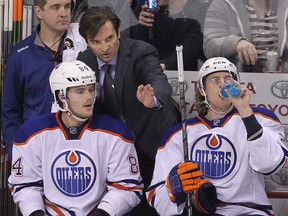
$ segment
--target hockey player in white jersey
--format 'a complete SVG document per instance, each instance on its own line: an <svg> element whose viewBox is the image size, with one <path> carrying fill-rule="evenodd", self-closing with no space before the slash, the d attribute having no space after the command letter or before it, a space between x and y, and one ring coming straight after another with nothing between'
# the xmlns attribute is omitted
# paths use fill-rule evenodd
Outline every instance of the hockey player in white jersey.
<svg viewBox="0 0 288 216"><path fill-rule="evenodd" d="M13 145L13 156L11 172L9 179L9 184L15 203L19 204L20 209L23 216L63 215L92 216L120 216L128 212L139 203L143 192L143 186L142 179L139 173L138 161L134 145L134 137L125 124L106 115L96 115L92 117L97 87L95 73L87 65L80 61L60 63L50 75L50 85L55 101L59 107L60 111L56 113L45 114L28 121L20 128L15 137Z"/></svg>
<svg viewBox="0 0 288 216"><path fill-rule="evenodd" d="M264 186L264 176L274 174L287 162L288 154L284 139L284 129L276 115L270 109L250 107L251 92L245 86L240 86L240 95L234 96L225 89L228 98L221 96L219 92L224 82L234 80L241 82L235 66L225 58L218 57L209 59L202 65L198 77L199 91L195 93L195 104L199 115L187 120L188 155L189 161L185 163L183 157L182 128L181 124L175 126L164 135L158 148L152 182L146 192L147 198L151 206L155 208L159 214L164 216L185 214L186 198L188 193L193 205L193 216L202 215L232 216L243 215L248 216L273 215L273 209L267 197Z"/></svg>

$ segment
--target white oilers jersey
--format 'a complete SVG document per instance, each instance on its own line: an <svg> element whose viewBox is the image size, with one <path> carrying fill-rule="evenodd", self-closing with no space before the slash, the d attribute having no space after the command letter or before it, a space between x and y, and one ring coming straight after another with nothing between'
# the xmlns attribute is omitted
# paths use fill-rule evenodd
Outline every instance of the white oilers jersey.
<svg viewBox="0 0 288 216"><path fill-rule="evenodd" d="M41 209L49 215L73 215L82 216L86 215L101 202L110 204L113 208L117 216L122 215L130 210L139 203L142 194L143 186L142 180L139 173L138 161L134 145L134 138L130 130L122 122L105 115L97 115L90 119L80 128L70 128L70 131L62 125L60 118L60 113L50 113L25 122L15 136L13 148L13 156L11 172L9 179L9 183L15 203L18 203L21 211L24 216L31 214L33 211Z"/></svg>
<svg viewBox="0 0 288 216"><path fill-rule="evenodd" d="M84 38L80 35L79 30L79 23L71 23L69 29L68 27L66 38L65 36L64 43L65 47L63 51L62 57L62 61L65 62L71 62L76 60L79 53L85 51L88 47L86 42ZM59 109L55 103L52 103L51 108L51 112L53 113L59 111Z"/></svg>
<svg viewBox="0 0 288 216"><path fill-rule="evenodd" d="M275 114L268 110L259 108L253 108L254 114L261 125L263 129L263 134L257 139L253 141L247 141L247 133L243 122L239 114L235 109L224 118L214 121L209 121L203 116L199 116L187 120L188 154L191 161L198 164L203 173L203 178L211 180L216 187L218 199L222 201L232 203L259 204L272 211L272 207L266 195L264 188L264 176L272 174L278 171L288 159L288 154L284 139L284 129ZM174 127L163 136L156 157L156 162L152 181L146 193L148 201L157 210L160 215L177 215L181 213L186 203L179 206L171 201L167 192L165 181L171 169L176 165L183 162L182 125L180 124ZM223 207L217 207L217 213L221 215L266 215L263 211L259 211L252 208L233 205L227 205Z"/></svg>
<svg viewBox="0 0 288 216"><path fill-rule="evenodd" d="M79 23L71 23L69 29L67 30L67 34L64 41L65 45L65 49L63 51L63 58L62 56L63 62L70 62L76 60L79 53L85 51L87 48L87 44L84 38L80 35L79 30Z"/></svg>

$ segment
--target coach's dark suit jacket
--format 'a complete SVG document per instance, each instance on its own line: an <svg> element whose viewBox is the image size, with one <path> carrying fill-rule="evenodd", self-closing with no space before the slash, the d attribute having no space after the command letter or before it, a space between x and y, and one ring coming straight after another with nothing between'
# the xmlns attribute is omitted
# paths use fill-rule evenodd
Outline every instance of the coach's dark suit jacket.
<svg viewBox="0 0 288 216"><path fill-rule="evenodd" d="M171 98L171 88L164 73L163 73L159 64L159 59L157 50L152 46L142 41L138 41L123 37L120 40L120 44L114 82L118 107L120 107L122 116L135 135L135 142L136 148L140 148L153 159L156 153L158 143L162 134L169 128L180 121L180 114L177 103ZM155 95L161 102L163 106L158 110L147 108L140 102L138 100L136 96L137 87L142 84L151 84L155 91ZM87 49L87 50L79 54L77 59L83 61L95 71L97 79L99 78L98 73L99 73L97 60L91 49ZM95 112L100 113L106 113L99 97L95 104Z"/></svg>

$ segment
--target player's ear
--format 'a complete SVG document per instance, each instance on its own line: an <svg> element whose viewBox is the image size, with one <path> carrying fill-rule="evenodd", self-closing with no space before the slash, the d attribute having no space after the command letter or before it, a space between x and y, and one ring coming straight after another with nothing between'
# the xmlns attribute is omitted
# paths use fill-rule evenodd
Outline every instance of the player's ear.
<svg viewBox="0 0 288 216"><path fill-rule="evenodd" d="M61 97L60 92L57 92L57 100L61 102L63 102L63 99Z"/></svg>
<svg viewBox="0 0 288 216"><path fill-rule="evenodd" d="M56 91L57 99L58 101L62 103L63 103L65 98L60 92L59 90L57 93Z"/></svg>
<svg viewBox="0 0 288 216"><path fill-rule="evenodd" d="M198 88L198 90L201 96L205 96L205 92L203 88Z"/></svg>

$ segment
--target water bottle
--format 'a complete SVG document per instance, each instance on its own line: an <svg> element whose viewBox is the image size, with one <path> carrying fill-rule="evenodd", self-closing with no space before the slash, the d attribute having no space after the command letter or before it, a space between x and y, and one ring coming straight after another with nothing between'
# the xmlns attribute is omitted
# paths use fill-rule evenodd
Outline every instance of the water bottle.
<svg viewBox="0 0 288 216"><path fill-rule="evenodd" d="M147 0L146 2L148 6L148 7L147 11L152 13L155 14L158 10L158 1L156 0Z"/></svg>
<svg viewBox="0 0 288 216"><path fill-rule="evenodd" d="M278 58L278 53L275 51L271 51L267 52L267 60L266 64L267 72L275 72L277 71L278 63L279 65Z"/></svg>
<svg viewBox="0 0 288 216"><path fill-rule="evenodd" d="M146 3L148 5L148 9L145 10L151 13L156 14L158 10L158 0L147 0ZM152 40L154 37L153 31L153 27L150 27L148 30L148 36L149 40Z"/></svg>
<svg viewBox="0 0 288 216"><path fill-rule="evenodd" d="M230 94L234 97L238 97L240 93L241 92L239 83L232 79L230 80L226 80L219 90L220 95L224 98L229 98L229 96L227 92L224 90L227 89Z"/></svg>

